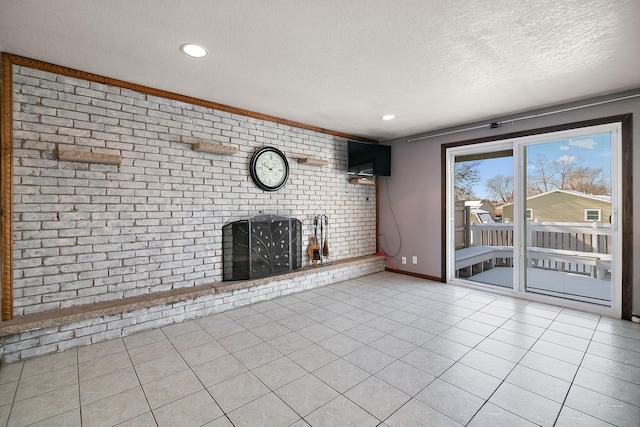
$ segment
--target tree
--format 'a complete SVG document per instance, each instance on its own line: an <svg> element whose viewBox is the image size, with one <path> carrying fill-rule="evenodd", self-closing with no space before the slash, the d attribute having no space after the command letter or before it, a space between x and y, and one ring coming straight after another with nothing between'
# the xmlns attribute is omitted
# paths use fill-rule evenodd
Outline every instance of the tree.
<svg viewBox="0 0 640 427"><path fill-rule="evenodd" d="M572 172L567 180L567 185L568 189L586 194L601 195L610 195L610 189L603 177L603 172L602 168L593 168L581 166L573 168Z"/></svg>
<svg viewBox="0 0 640 427"><path fill-rule="evenodd" d="M575 191L587 194L604 195L610 195L610 189L603 175L603 169L579 165L580 158L572 156L564 156L559 159L552 161L543 156L539 155L535 159L529 166L530 173L527 178L527 197L550 191L555 189Z"/></svg>
<svg viewBox="0 0 640 427"><path fill-rule="evenodd" d="M496 175L488 180L485 185L491 196L493 200L496 200L504 202L513 202L513 176Z"/></svg>
<svg viewBox="0 0 640 427"><path fill-rule="evenodd" d="M456 201L472 199L476 198L473 190L473 186L478 183L480 179L478 168L480 161L468 161L466 162L459 162L455 163L455 176L454 195Z"/></svg>
<svg viewBox="0 0 640 427"><path fill-rule="evenodd" d="M553 166L545 156L537 155L536 159L528 165L527 190L527 197L547 192L557 187L555 186L557 171L553 171Z"/></svg>

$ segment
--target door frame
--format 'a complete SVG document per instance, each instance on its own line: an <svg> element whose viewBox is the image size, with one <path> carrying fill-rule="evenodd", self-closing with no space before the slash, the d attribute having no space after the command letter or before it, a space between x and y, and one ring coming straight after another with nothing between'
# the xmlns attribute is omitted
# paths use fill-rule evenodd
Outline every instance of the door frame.
<svg viewBox="0 0 640 427"><path fill-rule="evenodd" d="M441 147L441 272L441 282L446 283L448 260L450 253L447 244L448 223L447 210L447 190L446 186L448 170L448 159L447 152L449 148L518 138L594 126L619 122L621 126L620 147L622 159L620 164L622 177L620 189L621 194L620 223L624 232L621 237L622 259L632 259L633 253L633 228L632 219L633 203L632 180L632 114L619 115L523 131L444 144ZM623 262L620 273L621 285L621 319L631 320L632 314L632 305L633 267L631 262Z"/></svg>

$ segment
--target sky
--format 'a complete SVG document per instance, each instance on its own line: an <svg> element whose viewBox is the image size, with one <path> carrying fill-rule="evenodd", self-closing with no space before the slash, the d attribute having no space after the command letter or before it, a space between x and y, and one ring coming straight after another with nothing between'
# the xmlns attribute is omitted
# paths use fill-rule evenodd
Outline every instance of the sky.
<svg viewBox="0 0 640 427"><path fill-rule="evenodd" d="M610 133L606 133L576 138L559 140L543 143L527 145L528 173L534 173L532 160L541 155L550 160L560 160L594 168L601 168L605 177L610 177L611 151ZM474 186L474 193L479 198L491 199L485 185L487 180L497 175L513 176L513 157L507 157L483 160L478 167L480 182Z"/></svg>

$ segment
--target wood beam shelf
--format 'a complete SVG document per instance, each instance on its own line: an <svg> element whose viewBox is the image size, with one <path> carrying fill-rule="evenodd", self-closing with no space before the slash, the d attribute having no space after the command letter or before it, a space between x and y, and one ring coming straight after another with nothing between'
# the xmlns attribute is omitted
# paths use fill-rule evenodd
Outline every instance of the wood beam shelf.
<svg viewBox="0 0 640 427"><path fill-rule="evenodd" d="M225 146L218 144L211 143L205 142L200 142L192 145L192 150L200 152L204 152L214 154L223 155L227 155L235 153L238 149L234 147Z"/></svg>
<svg viewBox="0 0 640 427"><path fill-rule="evenodd" d="M375 185L376 182L375 179L363 178L353 178L349 181L353 184L368 185Z"/></svg>
<svg viewBox="0 0 640 427"><path fill-rule="evenodd" d="M58 160L63 161L89 163L99 164L120 165L122 160L122 156L118 155L106 154L72 150L58 150Z"/></svg>
<svg viewBox="0 0 640 427"><path fill-rule="evenodd" d="M305 157L301 158L298 158L298 163L300 164L304 164L316 166L321 166L328 165L330 162L327 160L319 158L313 157Z"/></svg>

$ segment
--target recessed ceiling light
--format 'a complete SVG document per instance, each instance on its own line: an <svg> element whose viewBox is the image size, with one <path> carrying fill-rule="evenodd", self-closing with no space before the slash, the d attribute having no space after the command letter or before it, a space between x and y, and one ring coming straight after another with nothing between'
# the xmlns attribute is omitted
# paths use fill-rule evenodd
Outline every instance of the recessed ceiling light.
<svg viewBox="0 0 640 427"><path fill-rule="evenodd" d="M381 119L386 121L393 120L395 117L396 116L392 114L382 115Z"/></svg>
<svg viewBox="0 0 640 427"><path fill-rule="evenodd" d="M192 44L185 44L181 46L181 50L187 55L191 56L192 57L199 58L203 57L207 55L207 51L205 48L198 45Z"/></svg>

